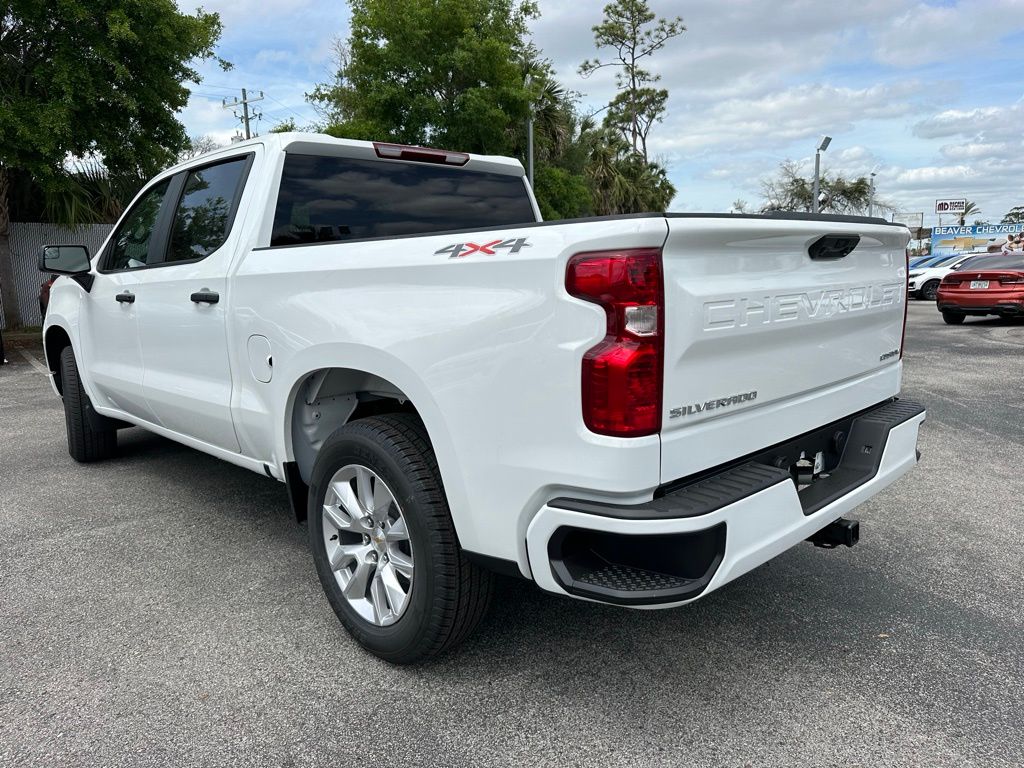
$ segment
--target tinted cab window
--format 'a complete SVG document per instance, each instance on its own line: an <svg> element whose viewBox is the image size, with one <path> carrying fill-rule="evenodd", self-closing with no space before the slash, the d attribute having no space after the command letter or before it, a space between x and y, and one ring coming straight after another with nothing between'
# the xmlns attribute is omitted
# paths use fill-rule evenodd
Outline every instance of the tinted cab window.
<svg viewBox="0 0 1024 768"><path fill-rule="evenodd" d="M422 163L392 162L290 154L286 157L275 215L271 245L284 245L415 234L470 228L494 228L535 221L535 215L522 177L457 169Z"/></svg>
<svg viewBox="0 0 1024 768"><path fill-rule="evenodd" d="M131 208L111 239L111 243L103 268L107 270L124 270L140 268L148 265L150 246L161 207L169 185L169 180L165 180L146 192Z"/></svg>
<svg viewBox="0 0 1024 768"><path fill-rule="evenodd" d="M248 157L240 157L223 163L190 171L186 177L181 197L174 214L166 261L171 262L201 259L222 246L227 237L248 161Z"/></svg>

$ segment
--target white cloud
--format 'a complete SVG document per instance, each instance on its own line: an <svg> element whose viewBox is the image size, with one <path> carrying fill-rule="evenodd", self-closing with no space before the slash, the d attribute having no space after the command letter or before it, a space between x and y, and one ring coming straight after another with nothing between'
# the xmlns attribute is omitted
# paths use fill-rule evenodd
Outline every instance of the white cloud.
<svg viewBox="0 0 1024 768"><path fill-rule="evenodd" d="M299 57L296 52L278 49L265 48L258 51L254 58L254 62L258 65L279 64L295 62Z"/></svg>
<svg viewBox="0 0 1024 768"><path fill-rule="evenodd" d="M905 188L919 187L931 190L937 186L946 186L950 184L960 184L979 174L976 170L969 166L963 165L956 166L933 166L913 168L904 170L893 169L895 173L892 179L895 184Z"/></svg>
<svg viewBox="0 0 1024 768"><path fill-rule="evenodd" d="M981 54L996 57L1005 52L1000 50L999 45L1004 38L1024 30L1024 0L969 0L949 5L935 5L922 2L900 14L890 14L886 18L890 20L877 39L876 58L883 63L896 67L912 67L934 62L947 61L952 57L973 57Z"/></svg>
<svg viewBox="0 0 1024 768"><path fill-rule="evenodd" d="M944 157L952 161L958 161L988 159L998 159L1007 157L1011 155L1019 156L1021 152L1021 146L1014 147L1008 142L973 142L964 144L952 144L941 146L940 152Z"/></svg>
<svg viewBox="0 0 1024 768"><path fill-rule="evenodd" d="M835 134L851 131L858 120L899 117L909 114L915 109L913 98L920 88L916 83L907 82L894 85L879 85L858 89L819 84L794 86L753 99L731 99L720 102L698 114L671 115L666 121L667 130L659 130L651 145L658 151L690 151L710 147L734 151L788 143L795 140L806 139L825 133Z"/></svg>
<svg viewBox="0 0 1024 768"><path fill-rule="evenodd" d="M688 31L646 62L645 66L663 77L662 83L673 93L673 99L689 104L705 104L729 98L756 97L785 85L787 78L814 71L827 64L855 61L862 56L867 36L878 33L892 15L913 7L913 0L862 0L856 3L765 2L761 0L690 0L684 4L676 0L652 0L649 5L657 15L667 17L681 15ZM595 51L591 28L601 21L603 3L572 0L540 0L542 17L533 24L534 39L547 56L553 58L559 76L568 82L576 80L576 67L585 59L609 56L609 50ZM609 100L614 90L612 73L606 71L574 86L587 93L586 103L601 105Z"/></svg>
<svg viewBox="0 0 1024 768"><path fill-rule="evenodd" d="M914 127L914 134L923 138L942 138L956 136L994 138L1004 138L1020 140L1024 133L1024 100L1007 105L998 105L981 107L967 110L946 110L919 122Z"/></svg>

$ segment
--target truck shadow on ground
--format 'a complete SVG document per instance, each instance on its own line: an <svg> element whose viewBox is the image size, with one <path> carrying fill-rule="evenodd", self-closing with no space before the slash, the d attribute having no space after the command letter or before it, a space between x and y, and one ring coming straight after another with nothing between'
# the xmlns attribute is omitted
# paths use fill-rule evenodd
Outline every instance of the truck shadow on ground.
<svg viewBox="0 0 1024 768"><path fill-rule="evenodd" d="M862 542L856 549L825 552L803 544L694 604L664 611L632 610L589 603L544 593L528 581L498 578L492 609L476 632L458 649L412 669L391 667L360 650L340 625L327 635L338 656L377 667L387 678L436 677L473 687L483 678L498 686L503 680L549 687L552 693L595 695L611 686L629 690L663 686L667 675L686 690L745 675L768 684L779 675L844 670L854 676L867 659L882 673L890 667L896 676L909 655L922 668L941 663L909 638L948 633L953 625L967 647L984 647L996 653L1017 634L1011 622L993 628L991 616L979 622L974 615L915 586L893 582L878 561L879 550ZM320 592L306 543L307 529L294 523L283 485L141 430L122 432L120 463L132 474L151 471L166 474L168 497L177 500L172 511L183 520L209 527L211 549L221 545L244 524L253 540L263 543L254 556L265 558L265 567L286 569L285 577ZM312 600L312 610L323 612L328 623L334 620L326 601Z"/></svg>

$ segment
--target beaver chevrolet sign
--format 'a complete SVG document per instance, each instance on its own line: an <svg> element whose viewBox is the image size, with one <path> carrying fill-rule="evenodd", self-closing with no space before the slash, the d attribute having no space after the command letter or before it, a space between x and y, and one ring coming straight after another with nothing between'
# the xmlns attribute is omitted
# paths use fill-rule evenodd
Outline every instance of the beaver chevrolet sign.
<svg viewBox="0 0 1024 768"><path fill-rule="evenodd" d="M932 245L931 252L934 256L962 253L973 253L998 252L1010 234L1020 234L1024 229L1023 224L1005 224L989 225L957 226L944 226L932 228L931 241Z"/></svg>

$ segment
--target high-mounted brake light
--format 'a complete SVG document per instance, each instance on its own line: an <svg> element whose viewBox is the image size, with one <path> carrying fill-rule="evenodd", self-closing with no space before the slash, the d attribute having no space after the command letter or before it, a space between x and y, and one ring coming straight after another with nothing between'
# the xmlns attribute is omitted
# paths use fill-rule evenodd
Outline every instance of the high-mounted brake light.
<svg viewBox="0 0 1024 768"><path fill-rule="evenodd" d="M470 157L467 153L453 152L444 150L404 145L374 142L374 148L378 157L388 159L403 160L457 166L462 166L469 162Z"/></svg>
<svg viewBox="0 0 1024 768"><path fill-rule="evenodd" d="M588 429L596 433L624 437L633 437L654 434L661 429L663 361L664 351L664 297L660 248L579 253L569 260L566 277L566 289L572 296L601 305L607 317L606 335L602 341L586 352L583 359L582 382L583 419Z"/></svg>

